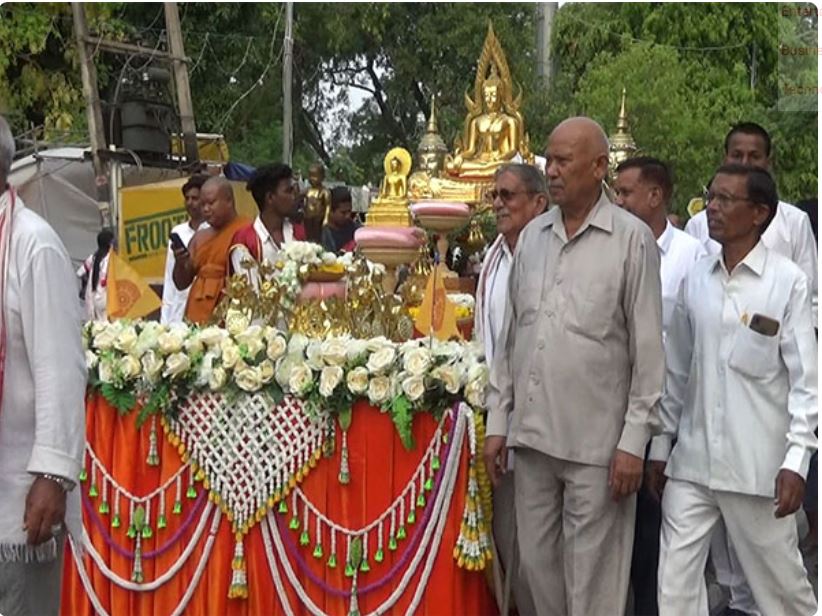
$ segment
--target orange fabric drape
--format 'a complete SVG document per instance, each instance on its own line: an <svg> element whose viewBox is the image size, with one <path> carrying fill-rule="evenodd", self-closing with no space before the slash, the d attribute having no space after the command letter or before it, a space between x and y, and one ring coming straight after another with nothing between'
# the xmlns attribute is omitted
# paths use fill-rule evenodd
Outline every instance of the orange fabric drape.
<svg viewBox="0 0 822 616"><path fill-rule="evenodd" d="M413 430L417 448L405 451L388 416L360 401L355 407L348 439L351 482L343 487L338 480L341 436L338 429L335 456L321 459L300 485L307 496L328 518L345 527L358 528L376 518L406 485L437 425L428 413L415 416ZM182 461L176 449L169 444L158 426L159 467L145 464L149 449L149 421L137 431L134 414L120 416L99 396L90 396L87 402L87 439L100 461L120 485L139 497L150 493L180 468ZM208 615L255 616L284 614L270 572L259 524L250 531L245 540L249 596L245 599L228 599L235 544L227 518L223 515L206 569L184 613L191 616ZM437 557L418 614L432 616L496 614L496 607L483 573L460 570L451 555L461 524L468 471L467 449L463 447L460 469ZM179 573L154 592L125 591L108 580L87 554L82 561L104 610L116 616L169 616L177 606L192 580L210 529L210 520L199 542ZM91 499L94 513L84 512L85 528L109 567L125 579L130 579L132 562L107 546L104 537L91 517L96 515L117 544L132 551L133 541L127 538L128 512L125 500L121 502L122 525L117 530L110 527L113 509L107 515L97 512L102 496ZM183 512L176 516L172 511L176 492L172 485L165 496L167 528L157 530L158 500L152 502L150 517L155 535L141 541L144 553L165 545L193 510L196 501L186 498L187 475L183 482ZM335 570L326 566L331 538L323 536L324 557L319 560L312 557L315 538L311 522L311 544L299 550L314 572L335 588L349 590L351 581L344 576L345 542L338 537L338 564ZM68 549L63 586L62 614L72 616L92 616L94 612ZM168 552L143 562L144 582L150 582L168 570L190 540L200 514L195 514L193 523ZM291 562L302 584L313 601L327 613L346 616L349 608L347 599L326 595ZM386 538L385 560L381 564L374 562L375 545L369 545L370 573L360 575L361 586L382 577L410 542L401 542L396 553L389 552ZM387 598L398 584L401 574L377 591L359 597L360 613L366 614ZM418 571L391 613L405 613L420 575ZM279 570L294 614L309 614L296 597L280 566ZM102 477L90 475L81 488L87 495L92 478L102 490ZM409 537L416 527L408 526Z"/></svg>

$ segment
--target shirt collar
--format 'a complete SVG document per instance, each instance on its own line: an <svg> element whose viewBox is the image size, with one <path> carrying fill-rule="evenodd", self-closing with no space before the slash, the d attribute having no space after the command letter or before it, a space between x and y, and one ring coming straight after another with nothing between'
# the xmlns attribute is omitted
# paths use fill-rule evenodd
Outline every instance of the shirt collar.
<svg viewBox="0 0 822 616"><path fill-rule="evenodd" d="M764 272L764 268L766 263L768 250L760 239L750 252L739 262L733 271L743 266L758 276L762 276ZM716 261L712 269L720 268L727 274L722 252L716 255Z"/></svg>
<svg viewBox="0 0 822 616"><path fill-rule="evenodd" d="M260 216L258 215L255 219L253 226L263 245L269 241L276 245L268 230L262 221ZM293 231L291 222L287 218L283 222L283 235L284 243L287 242L293 241Z"/></svg>
<svg viewBox="0 0 822 616"><path fill-rule="evenodd" d="M666 254L670 249L674 236L675 232L673 226L670 222L667 222L665 229L661 235L657 239L657 243L659 247L662 254Z"/></svg>
<svg viewBox="0 0 822 616"><path fill-rule="evenodd" d="M576 235L580 235L589 226L595 226L609 233L613 230L613 205L608 198L605 191L601 191L600 195L596 203L581 226ZM561 210L558 206L552 208L539 218L543 218L541 225L543 229L562 224L562 215ZM562 234L564 238L564 229Z"/></svg>

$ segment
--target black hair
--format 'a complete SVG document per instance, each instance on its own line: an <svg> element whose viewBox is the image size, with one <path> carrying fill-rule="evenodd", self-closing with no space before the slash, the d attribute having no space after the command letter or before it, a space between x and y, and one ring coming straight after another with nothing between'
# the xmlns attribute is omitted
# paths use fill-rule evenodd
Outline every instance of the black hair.
<svg viewBox="0 0 822 616"><path fill-rule="evenodd" d="M768 171L758 167L730 162L719 167L713 178L720 174L742 176L746 177L747 198L754 203L764 205L769 208L769 214L760 230L760 235L766 230L776 215L779 201L777 189L774 179Z"/></svg>
<svg viewBox="0 0 822 616"><path fill-rule="evenodd" d="M342 203L352 203L352 198L350 190L345 186L331 188L331 196L330 211L336 211Z"/></svg>
<svg viewBox="0 0 822 616"><path fill-rule="evenodd" d="M726 136L724 144L725 153L727 154L729 147L731 138L737 134L741 134L757 136L763 139L765 147L765 151L766 157L770 157L771 151L771 138L768 132L759 124L752 122L742 122L733 126Z"/></svg>
<svg viewBox="0 0 822 616"><path fill-rule="evenodd" d="M627 159L618 165L616 169L617 173L630 169L635 168L640 170L640 177L643 182L655 184L661 188L664 200L666 204L670 201L673 193L673 182L670 170L667 164L661 160L650 156L640 156Z"/></svg>
<svg viewBox="0 0 822 616"><path fill-rule="evenodd" d="M188 191L192 189L196 189L200 190L205 183L205 182L211 177L205 174L197 173L199 174L192 175L182 187L181 191L184 197L185 197Z"/></svg>
<svg viewBox="0 0 822 616"><path fill-rule="evenodd" d="M100 275L100 264L102 260L108 253L114 240L114 234L111 229L105 228L98 233L97 238L97 244L98 248L93 257L92 274L92 290L96 291L98 286Z"/></svg>
<svg viewBox="0 0 822 616"><path fill-rule="evenodd" d="M275 163L263 166L257 169L247 183L246 188L252 195L260 211L264 208L266 195L271 192L275 192L278 186L281 181L293 178L293 171L289 166L283 163Z"/></svg>

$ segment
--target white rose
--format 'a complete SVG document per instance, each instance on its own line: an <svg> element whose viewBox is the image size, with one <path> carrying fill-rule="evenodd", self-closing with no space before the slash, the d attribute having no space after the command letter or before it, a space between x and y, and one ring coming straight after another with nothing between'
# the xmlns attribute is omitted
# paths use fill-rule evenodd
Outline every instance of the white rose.
<svg viewBox="0 0 822 616"><path fill-rule="evenodd" d="M184 353L172 353L166 360L166 367L163 373L163 376L168 377L175 377L187 371L190 367L190 360Z"/></svg>
<svg viewBox="0 0 822 616"><path fill-rule="evenodd" d="M379 336L370 339L366 341L367 348L369 352L374 352L386 346L393 347L393 342L383 336Z"/></svg>
<svg viewBox="0 0 822 616"><path fill-rule="evenodd" d="M227 373L223 368L218 366L212 370L209 376L208 381L208 386L212 391L216 391L220 389L225 385L227 378Z"/></svg>
<svg viewBox="0 0 822 616"><path fill-rule="evenodd" d="M228 369L233 368L240 358L239 349L233 341L229 339L225 339L221 345L221 357L223 366Z"/></svg>
<svg viewBox="0 0 822 616"><path fill-rule="evenodd" d="M184 346L185 352L189 355L194 355L200 353L204 350L204 346L200 337L198 336L191 336L185 339Z"/></svg>
<svg viewBox="0 0 822 616"><path fill-rule="evenodd" d="M287 344L284 337L280 335L276 335L268 339L269 340L266 351L267 357L272 361L276 361L285 355L287 348Z"/></svg>
<svg viewBox="0 0 822 616"><path fill-rule="evenodd" d="M229 309L226 314L225 323L228 333L233 336L237 336L246 330L249 326L250 322L250 318L245 312L235 309Z"/></svg>
<svg viewBox="0 0 822 616"><path fill-rule="evenodd" d="M235 372L235 381L238 387L248 392L254 392L260 389L262 382L262 377L260 369L256 367L246 367L238 372Z"/></svg>
<svg viewBox="0 0 822 616"><path fill-rule="evenodd" d="M99 380L104 383L110 383L114 381L115 371L114 372L113 360L109 359L104 359L100 361L98 371Z"/></svg>
<svg viewBox="0 0 822 616"><path fill-rule="evenodd" d="M277 382L284 390L288 389L289 380L293 367L302 361L302 357L297 355L288 355L277 361L275 371L275 378Z"/></svg>
<svg viewBox="0 0 822 616"><path fill-rule="evenodd" d="M422 376L412 375L405 378L402 382L402 390L411 402L419 400L425 392L425 385Z"/></svg>
<svg viewBox="0 0 822 616"><path fill-rule="evenodd" d="M198 336L201 342L208 347L212 347L220 345L223 340L228 334L224 329L216 326L210 326L199 332Z"/></svg>
<svg viewBox="0 0 822 616"><path fill-rule="evenodd" d="M346 376L347 385L349 390L352 394L359 395L365 393L368 388L368 370L364 367L360 366L348 372Z"/></svg>
<svg viewBox="0 0 822 616"><path fill-rule="evenodd" d="M147 350L155 349L160 334L165 331L164 327L156 322L150 321L142 324L142 328L139 334L135 350L135 354L143 355Z"/></svg>
<svg viewBox="0 0 822 616"><path fill-rule="evenodd" d="M97 336L110 327L110 323L106 321L93 321L90 325L90 334L92 338Z"/></svg>
<svg viewBox="0 0 822 616"><path fill-rule="evenodd" d="M92 369L96 366L98 362L98 358L96 354L90 350L86 350L85 352L86 366L88 370Z"/></svg>
<svg viewBox="0 0 822 616"><path fill-rule="evenodd" d="M253 340L259 341L263 336L263 328L258 325L250 325L241 332L237 334L234 334L235 340L238 344L248 344Z"/></svg>
<svg viewBox="0 0 822 616"><path fill-rule="evenodd" d="M116 329L113 325L109 325L94 336L93 343L96 348L100 350L108 350L112 348L117 340L118 334Z"/></svg>
<svg viewBox="0 0 822 616"><path fill-rule="evenodd" d="M343 369L339 366L327 366L322 369L320 376L319 391L322 396L327 398L332 396L334 391L341 381L343 376Z"/></svg>
<svg viewBox="0 0 822 616"><path fill-rule="evenodd" d="M377 374L385 372L390 367L394 361L396 353L394 348L390 346L385 346L373 352L369 358L366 366L371 374Z"/></svg>
<svg viewBox="0 0 822 616"><path fill-rule="evenodd" d="M447 392L454 394L459 392L461 384L461 375L458 369L449 365L443 365L438 367L432 372L432 376L442 381Z"/></svg>
<svg viewBox="0 0 822 616"><path fill-rule="evenodd" d="M141 373L141 363L137 358L131 355L124 355L119 360L118 365L121 376L125 379L131 379Z"/></svg>
<svg viewBox="0 0 822 616"><path fill-rule="evenodd" d="M342 339L336 338L331 338L322 343L321 350L322 357L326 364L334 366L341 366L345 363L347 354L347 345Z"/></svg>
<svg viewBox="0 0 822 616"><path fill-rule="evenodd" d="M310 387L314 380L313 372L308 364L304 362L299 362L292 368L288 383L291 393L298 396L304 394Z"/></svg>
<svg viewBox="0 0 822 616"><path fill-rule="evenodd" d="M365 340L355 339L347 341L346 350L347 361L352 362L356 361L368 352L367 343Z"/></svg>
<svg viewBox="0 0 822 616"><path fill-rule="evenodd" d="M254 338L240 344L245 347L246 357L250 359L255 359L266 347L263 340L260 336L259 338Z"/></svg>
<svg viewBox="0 0 822 616"><path fill-rule="evenodd" d="M368 388L368 394L369 400L372 404L377 405L386 401L389 396L391 388L391 382L389 378L385 376L375 376L370 380Z"/></svg>
<svg viewBox="0 0 822 616"><path fill-rule="evenodd" d="M322 353L322 343L316 340L310 342L306 349L306 360L309 366L314 370L318 371L323 368L324 364Z"/></svg>
<svg viewBox="0 0 822 616"><path fill-rule="evenodd" d="M141 359L141 363L143 371L150 380L154 380L161 372L163 365L163 361L154 350L148 350L143 355Z"/></svg>
<svg viewBox="0 0 822 616"><path fill-rule="evenodd" d="M476 408L484 408L485 404L485 388L479 385L478 381L474 381L467 384L464 391L464 395L467 402L472 406Z"/></svg>
<svg viewBox="0 0 822 616"><path fill-rule="evenodd" d="M431 355L427 348L419 347L408 352L403 356L403 365L405 370L413 375L420 376L426 372L431 364Z"/></svg>
<svg viewBox="0 0 822 616"><path fill-rule="evenodd" d="M294 333L291 337L288 344L288 354L302 354L308 344L308 338L302 334L298 333Z"/></svg>
<svg viewBox="0 0 822 616"><path fill-rule="evenodd" d="M274 364L271 360L265 359L267 360L262 361L258 367L260 371L261 379L262 383L268 384L274 378L275 372L275 368Z"/></svg>
<svg viewBox="0 0 822 616"><path fill-rule="evenodd" d="M135 328L132 326L126 326L119 334L114 344L115 348L126 353L130 353L134 350L138 340L138 337Z"/></svg>
<svg viewBox="0 0 822 616"><path fill-rule="evenodd" d="M167 355L178 353L182 350L184 341L182 332L177 329L161 333L157 339L158 348L162 354Z"/></svg>

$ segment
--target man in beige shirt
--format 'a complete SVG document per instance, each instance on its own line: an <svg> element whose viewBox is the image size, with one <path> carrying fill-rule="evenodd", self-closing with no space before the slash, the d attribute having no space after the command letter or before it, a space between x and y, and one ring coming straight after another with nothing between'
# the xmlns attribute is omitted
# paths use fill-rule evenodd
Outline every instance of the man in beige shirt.
<svg viewBox="0 0 822 616"><path fill-rule="evenodd" d="M654 237L643 222L612 204L602 190L608 162L608 141L599 124L581 116L561 122L549 137L546 172L552 201L559 205L531 222L519 238L509 283L509 303L491 375L484 460L494 484L506 469L507 447L516 447L515 504L522 568L540 615L611 616L625 612L634 527L635 493L641 482L646 443L659 424L655 406L661 394L664 376L659 252Z"/></svg>

